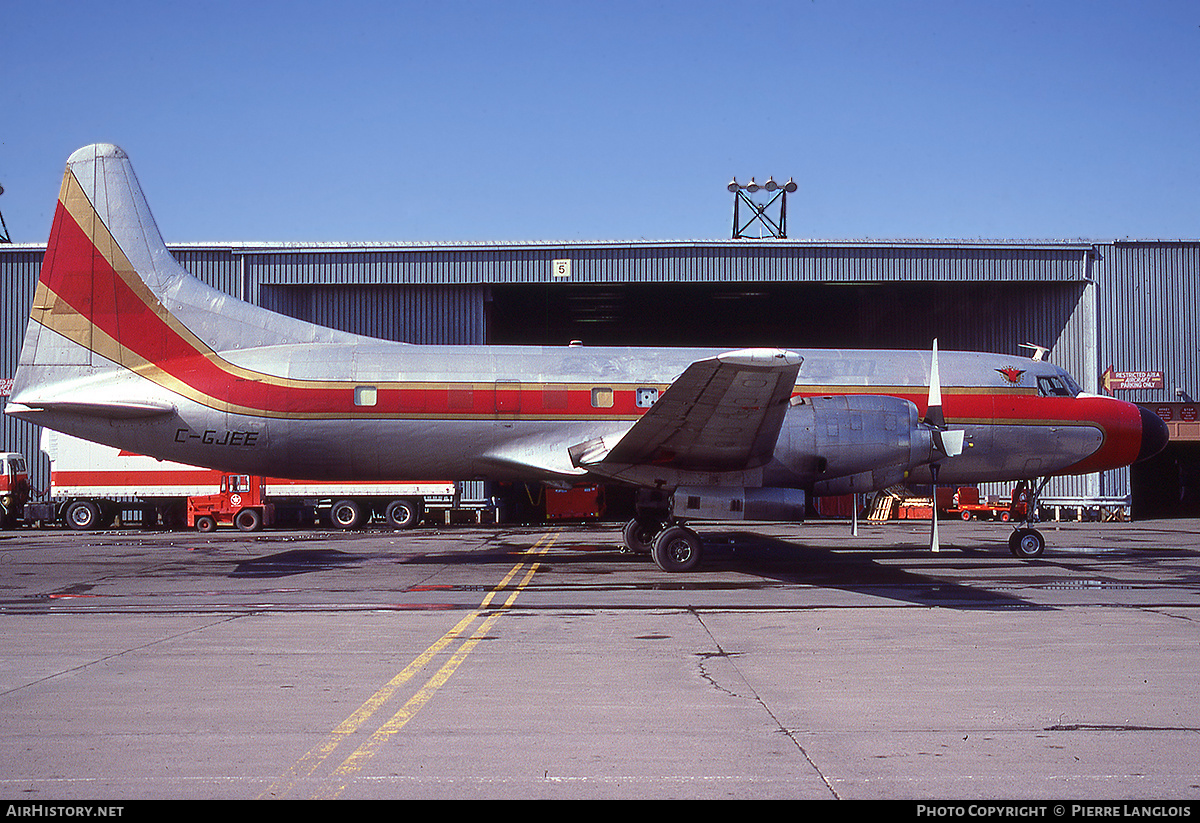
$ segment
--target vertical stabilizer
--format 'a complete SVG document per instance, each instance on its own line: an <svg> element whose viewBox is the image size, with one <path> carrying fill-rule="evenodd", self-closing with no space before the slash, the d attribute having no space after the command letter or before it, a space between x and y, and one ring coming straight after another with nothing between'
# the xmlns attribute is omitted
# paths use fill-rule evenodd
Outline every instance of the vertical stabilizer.
<svg viewBox="0 0 1200 823"><path fill-rule="evenodd" d="M199 282L177 263L165 245L125 152L113 144L97 144L77 150L68 161L13 386L13 403L61 395L79 381L104 370L143 372L168 361L184 362L239 350L288 343L348 342L360 338L275 314L242 302Z"/></svg>

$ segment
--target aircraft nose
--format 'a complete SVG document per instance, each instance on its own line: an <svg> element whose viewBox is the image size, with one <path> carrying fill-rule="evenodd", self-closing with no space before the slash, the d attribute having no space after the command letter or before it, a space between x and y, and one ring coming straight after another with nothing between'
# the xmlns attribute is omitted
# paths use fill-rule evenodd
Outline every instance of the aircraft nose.
<svg viewBox="0 0 1200 823"><path fill-rule="evenodd" d="M1135 462L1141 462L1150 458L1162 451L1165 447L1169 438L1169 431L1166 424L1160 417L1144 407L1139 406L1141 421L1141 445Z"/></svg>

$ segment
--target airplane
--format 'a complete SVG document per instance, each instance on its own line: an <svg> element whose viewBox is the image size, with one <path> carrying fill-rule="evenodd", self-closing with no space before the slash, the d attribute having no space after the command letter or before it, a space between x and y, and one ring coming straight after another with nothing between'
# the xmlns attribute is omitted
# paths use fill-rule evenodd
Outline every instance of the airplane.
<svg viewBox="0 0 1200 823"><path fill-rule="evenodd" d="M689 523L705 520L800 521L812 496L873 492L898 484L952 484L1041 479L1120 468L1159 452L1167 442L1166 426L1156 415L1115 398L1086 395L1068 372L1044 359L969 352L861 350L598 348L582 346L427 346L372 339L289 318L233 298L197 281L178 264L166 248L126 153L114 144L94 144L69 157L6 413L22 420L157 458L241 473L330 480L452 478L537 481L553 484L599 481L637 487L637 515L622 530L625 549L650 556L663 571L687 571L699 565L704 544ZM1042 535L1027 522L1008 539L1013 555L1033 560L1046 548ZM938 549L935 515L930 547Z"/></svg>

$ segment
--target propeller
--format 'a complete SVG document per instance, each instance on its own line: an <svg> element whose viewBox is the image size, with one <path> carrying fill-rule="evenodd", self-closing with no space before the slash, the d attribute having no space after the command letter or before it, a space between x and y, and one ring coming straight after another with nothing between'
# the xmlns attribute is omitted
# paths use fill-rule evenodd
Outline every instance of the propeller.
<svg viewBox="0 0 1200 823"><path fill-rule="evenodd" d="M929 395L926 413L922 422L929 428L932 436L934 450L946 459L962 454L965 432L961 430L948 430L946 426L942 405L937 340L934 339L933 343L929 385ZM940 551L938 528L937 500L938 477L940 470L940 459L934 459L930 465L933 486L932 493L932 516L930 546L932 552Z"/></svg>

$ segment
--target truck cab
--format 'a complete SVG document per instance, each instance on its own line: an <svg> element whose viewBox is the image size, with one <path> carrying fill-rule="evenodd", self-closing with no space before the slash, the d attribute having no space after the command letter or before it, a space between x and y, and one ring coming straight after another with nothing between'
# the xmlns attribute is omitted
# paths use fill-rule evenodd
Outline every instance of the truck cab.
<svg viewBox="0 0 1200 823"><path fill-rule="evenodd" d="M263 477L238 474L224 474L221 478L219 491L215 494L192 496L187 500L187 526L203 532L212 532L219 524L231 524L243 531L256 531L274 523L274 506L263 498Z"/></svg>
<svg viewBox="0 0 1200 823"><path fill-rule="evenodd" d="M24 507L29 498L29 486L27 466L24 456L18 453L1 453L0 458L0 528L9 529L15 527L23 518Z"/></svg>

